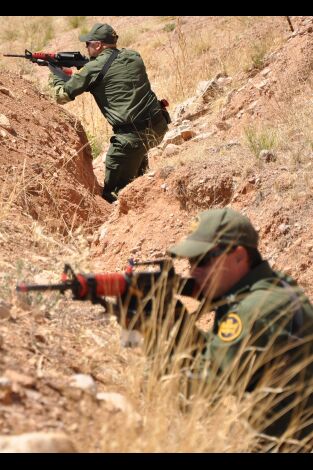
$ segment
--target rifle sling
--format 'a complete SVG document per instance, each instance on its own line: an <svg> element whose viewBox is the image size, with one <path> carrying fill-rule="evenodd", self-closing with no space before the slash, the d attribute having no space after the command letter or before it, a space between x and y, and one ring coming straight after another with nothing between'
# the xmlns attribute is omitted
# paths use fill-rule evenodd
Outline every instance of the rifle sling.
<svg viewBox="0 0 313 470"><path fill-rule="evenodd" d="M110 67L112 63L120 52L118 49L114 49L111 54L109 58L104 65L102 69L99 73L97 77L94 82L93 82L89 85L88 90L89 92L94 90L102 80Z"/></svg>

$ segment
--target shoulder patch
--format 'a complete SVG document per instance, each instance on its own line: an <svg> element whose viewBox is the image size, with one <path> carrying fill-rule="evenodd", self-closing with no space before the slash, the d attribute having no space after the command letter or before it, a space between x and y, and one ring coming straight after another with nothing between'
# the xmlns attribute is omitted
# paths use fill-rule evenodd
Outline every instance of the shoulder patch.
<svg viewBox="0 0 313 470"><path fill-rule="evenodd" d="M220 324L218 330L218 336L222 341L226 342L230 342L238 338L242 331L243 327L241 319L238 314L234 312L230 312Z"/></svg>

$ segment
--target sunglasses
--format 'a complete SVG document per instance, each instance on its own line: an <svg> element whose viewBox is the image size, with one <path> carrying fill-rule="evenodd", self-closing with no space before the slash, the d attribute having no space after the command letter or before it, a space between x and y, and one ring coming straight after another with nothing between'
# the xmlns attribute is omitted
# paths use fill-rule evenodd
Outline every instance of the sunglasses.
<svg viewBox="0 0 313 470"><path fill-rule="evenodd" d="M209 252L204 255L192 258L188 258L191 265L196 265L196 267L204 267L212 262L212 260L216 258L225 253L227 253L228 254L236 249L236 246L230 248L229 246L222 246Z"/></svg>
<svg viewBox="0 0 313 470"><path fill-rule="evenodd" d="M88 47L94 43L98 42L102 42L100 41L86 41L86 47Z"/></svg>

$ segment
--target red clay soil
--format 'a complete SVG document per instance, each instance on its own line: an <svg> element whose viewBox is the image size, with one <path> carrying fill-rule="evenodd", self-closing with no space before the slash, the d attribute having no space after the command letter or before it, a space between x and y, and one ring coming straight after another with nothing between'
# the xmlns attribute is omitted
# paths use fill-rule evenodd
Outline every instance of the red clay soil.
<svg viewBox="0 0 313 470"><path fill-rule="evenodd" d="M0 75L0 114L2 119L0 123L0 179L7 198L14 193L17 205L34 219L46 225L48 230L66 233L83 224L87 229L100 224L109 208L100 196L100 187L93 173L91 150L80 122L63 108L57 105L48 97L37 91L32 85L15 74L2 71Z"/></svg>

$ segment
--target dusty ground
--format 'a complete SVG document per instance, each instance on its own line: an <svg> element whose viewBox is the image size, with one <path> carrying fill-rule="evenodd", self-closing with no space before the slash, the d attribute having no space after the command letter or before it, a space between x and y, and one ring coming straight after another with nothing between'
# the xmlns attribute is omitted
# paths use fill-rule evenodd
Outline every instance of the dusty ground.
<svg viewBox="0 0 313 470"><path fill-rule="evenodd" d="M140 260L156 259L165 255L167 247L186 234L192 217L200 210L228 205L248 215L260 233L262 253L275 267L292 274L313 300L312 148L309 133L303 131L311 125L305 114L301 126L294 121L291 128L284 119L288 105L298 112L311 100L313 27L312 17L292 17L297 30L270 57L262 69L242 75L237 89L228 88L217 113L212 113L213 101L200 117L191 118L194 125L213 132L203 140L184 142L175 156L166 156L161 149L151 157L151 170L122 191L118 204L110 206L100 198L101 188L93 171L90 149L82 124L64 107L60 107L19 75L0 70L0 178L1 182L0 245L0 297L6 305L0 316L0 378L10 379L0 383L0 434L15 434L31 431L62 430L71 437L80 451L130 451L129 442L120 442L115 427L122 425L138 439L144 441L142 424L138 423L146 411L140 397L140 378L134 379L133 372L143 367L141 352L120 348L118 325L103 314L102 308L61 299L57 294L33 295L28 299L16 296L15 283L23 279L33 282L57 282L65 261L82 271L118 271L124 269L130 257ZM251 123L289 129L289 140L277 148L272 162L253 154L244 137L244 129ZM71 386L72 374L90 374L98 392L117 392L125 395L138 414L127 414L104 401L97 400L91 392ZM212 17L191 17L188 27ZM118 17L116 23L121 28L128 17Z"/></svg>

